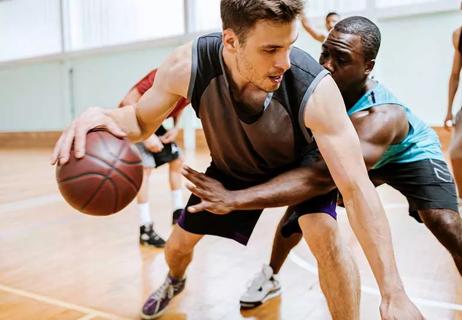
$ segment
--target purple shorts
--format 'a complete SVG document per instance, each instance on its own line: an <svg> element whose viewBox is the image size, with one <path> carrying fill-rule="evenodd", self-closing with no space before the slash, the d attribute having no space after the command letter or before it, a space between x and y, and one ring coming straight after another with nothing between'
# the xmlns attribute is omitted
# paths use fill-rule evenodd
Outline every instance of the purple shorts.
<svg viewBox="0 0 462 320"><path fill-rule="evenodd" d="M335 219L337 218L336 207L338 193L337 188L327 194L313 198L310 200L306 201L301 204L294 207L294 211L285 222L281 229L281 233L284 237L288 237L295 233L303 233L299 225L298 220L301 216L312 213L325 213Z"/></svg>
<svg viewBox="0 0 462 320"><path fill-rule="evenodd" d="M227 238L232 239L246 246L263 209L258 210L250 210L234 211L225 215L218 215L205 211L194 213L190 213L186 210L183 211L178 221L178 225L185 230L192 233L214 235ZM294 206L295 210L295 214L326 213L336 219L336 213L335 209L337 197L337 192L336 190L326 195L314 198ZM221 182L228 190L237 190L247 188L263 182L252 183L244 182L228 176L219 171L213 164L206 170L205 174ZM196 196L192 194L186 206L186 207L199 203L200 199ZM292 224L288 230L296 229Z"/></svg>

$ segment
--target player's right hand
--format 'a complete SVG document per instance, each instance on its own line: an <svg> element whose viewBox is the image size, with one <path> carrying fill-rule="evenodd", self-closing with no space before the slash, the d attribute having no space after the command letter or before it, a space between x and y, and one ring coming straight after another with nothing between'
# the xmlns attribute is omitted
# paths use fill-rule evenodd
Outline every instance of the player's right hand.
<svg viewBox="0 0 462 320"><path fill-rule="evenodd" d="M89 131L96 128L104 128L116 136L121 137L126 136L125 132L118 126L114 120L110 117L107 109L96 107L91 107L81 114L80 116L73 120L69 127L64 130L56 144L50 161L52 165L59 161L59 164L65 164L69 159L71 149L74 145L74 153L76 158L82 158L85 154L85 148L86 136Z"/></svg>
<svg viewBox="0 0 462 320"><path fill-rule="evenodd" d="M144 146L150 151L154 153L157 153L163 150L164 146L159 137L154 134L147 139L143 142Z"/></svg>

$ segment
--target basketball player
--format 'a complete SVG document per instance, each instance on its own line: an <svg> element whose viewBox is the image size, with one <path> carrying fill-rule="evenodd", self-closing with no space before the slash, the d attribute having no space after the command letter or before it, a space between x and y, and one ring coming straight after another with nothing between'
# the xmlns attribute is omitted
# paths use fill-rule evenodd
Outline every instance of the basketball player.
<svg viewBox="0 0 462 320"><path fill-rule="evenodd" d="M325 20L325 31L319 30L313 27L309 21L309 19L306 15L302 15L301 18L301 22L303 27L312 38L320 42L324 42L327 37L327 36L330 31L340 19L340 15L336 12L330 12L326 15Z"/></svg>
<svg viewBox="0 0 462 320"><path fill-rule="evenodd" d="M455 127L454 132L449 150L452 166L452 168L457 186L458 192L459 204L462 204L462 114L460 110L456 115L454 123L452 109L455 95L459 85L459 79L462 66L462 43L461 39L462 37L461 26L453 32L452 40L454 48L454 54L451 74L449 80L447 114L443 125L447 128L452 124L449 124L453 122ZM461 4L461 10L462 8L462 2Z"/></svg>
<svg viewBox="0 0 462 320"><path fill-rule="evenodd" d="M167 131L162 124L158 130L145 141L137 143L136 146L142 156L143 166L143 183L137 195L137 200L140 219L140 243L150 245L161 248L165 246L165 241L155 232L151 216L149 202L149 179L153 168L157 168L166 163L169 163L169 181L171 193L173 213L172 216L172 224L175 224L183 208L181 174L181 170L183 163L178 146L176 145L175 141L179 128L179 121L182 111L190 103L184 98L180 98L176 104L175 107L168 117L173 118L174 123L174 127ZM119 106L135 105L141 97L152 85L154 81L157 69L154 69L138 82L128 93L120 103Z"/></svg>
<svg viewBox="0 0 462 320"><path fill-rule="evenodd" d="M382 85L367 78L375 64L375 60L380 44L380 32L376 25L364 17L352 17L340 21L330 33L323 46L320 62L331 73L339 88L345 101L348 113L359 136L365 161L372 181L376 186L386 183L400 191L408 199L410 215L418 221L424 223L428 228L451 254L462 276L462 220L458 213L456 193L454 183L443 156L437 135ZM226 191L220 184L189 169L184 173L196 186L191 191L202 195L208 190L207 196L202 196L202 203L189 208L190 211L206 210L222 214L228 211L279 206L296 203L301 199L311 198L331 191L335 186L323 160L319 159L318 163L310 167L288 173L285 178L279 177L270 181L263 185L239 191ZM290 206L280 222L276 232L269 266L265 265L253 280L241 299L241 307L254 307L281 293L277 274L289 252L302 238L297 220L304 215Z"/></svg>
<svg viewBox="0 0 462 320"><path fill-rule="evenodd" d="M388 223L377 193L368 177L357 136L348 118L340 92L328 72L303 51L292 46L297 37L296 19L303 9L303 0L221 0L223 32L199 37L194 43L183 46L174 51L160 67L154 84L134 106L111 110L91 108L78 117L62 135L56 145L51 161L67 162L73 141L76 157L84 157L86 132L97 126L105 127L116 135L126 136L135 141L144 140L158 127L180 97L187 97L201 120L213 162L205 173L231 189L242 189L264 182L292 168L308 165L317 155L315 141L337 186L342 193L352 226L370 263L382 295L380 310L384 319L423 319L421 314L406 294L395 263ZM299 203L296 207L300 212L311 213L300 218L301 227L319 263L321 285L334 319L359 319L360 286L358 272L350 254L340 239L338 227L333 217L336 197L334 191L317 200ZM166 245L165 254L170 270L165 282L148 299L142 309L142 318L152 319L162 314L172 298L184 289L186 269L192 259L194 247L205 234L223 236L246 245L262 209L247 211L236 211L224 216L205 211L197 213L183 212ZM196 205L201 199L192 195L186 207Z"/></svg>

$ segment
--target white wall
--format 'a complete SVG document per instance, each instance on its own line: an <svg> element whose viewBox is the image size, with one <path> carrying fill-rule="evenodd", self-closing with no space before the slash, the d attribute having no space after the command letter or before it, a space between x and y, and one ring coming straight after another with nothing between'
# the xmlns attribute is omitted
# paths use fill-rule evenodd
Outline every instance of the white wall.
<svg viewBox="0 0 462 320"><path fill-rule="evenodd" d="M383 83L394 92L397 97L407 104L418 116L431 125L441 125L445 115L447 102L448 80L453 58L452 32L462 24L461 13L455 11L443 13L384 19L377 21L382 34L382 43L375 70L375 78ZM320 45L301 31L297 45L308 51L317 59L320 52ZM458 98L455 103L454 110L461 105Z"/></svg>
<svg viewBox="0 0 462 320"><path fill-rule="evenodd" d="M62 129L69 121L73 109L77 114L90 105L110 107L115 106L131 85L153 67L158 65L173 48L172 44L154 48L135 49L106 53L97 53L70 59L65 62L55 61L30 63L18 66L2 66L0 70L0 131L34 131ZM447 98L447 85L451 64L453 51L451 43L451 33L461 22L459 11L397 18L377 21L383 35L382 47L378 58L376 77L392 90L414 110L416 114L432 125L440 125L444 116ZM320 52L320 44L310 39L302 30L297 45L305 49L317 58ZM73 68L73 83L68 83L68 69ZM72 86L72 96L68 93Z"/></svg>

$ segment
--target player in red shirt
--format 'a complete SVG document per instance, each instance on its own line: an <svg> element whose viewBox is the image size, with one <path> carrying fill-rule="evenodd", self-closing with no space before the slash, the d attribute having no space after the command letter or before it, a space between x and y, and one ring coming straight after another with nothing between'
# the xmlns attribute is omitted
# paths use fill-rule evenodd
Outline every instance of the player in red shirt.
<svg viewBox="0 0 462 320"><path fill-rule="evenodd" d="M169 164L169 179L172 196L173 215L171 223L175 224L184 206L182 198L182 183L181 170L183 163L179 148L174 141L178 133L179 119L183 110L189 103L186 99L182 98L177 101L176 106L168 117L172 117L174 122L174 127L168 131L162 126L150 137L146 140L136 145L142 157L144 170L143 182L137 197L140 219L140 243L150 245L157 247L164 247L165 241L155 232L150 214L149 201L149 180L152 169L167 163ZM120 107L135 104L141 97L152 85L154 81L157 69L155 69L149 73L134 86L123 99L119 105Z"/></svg>

